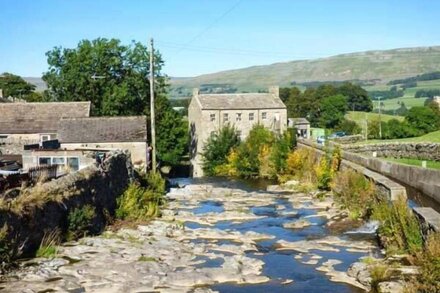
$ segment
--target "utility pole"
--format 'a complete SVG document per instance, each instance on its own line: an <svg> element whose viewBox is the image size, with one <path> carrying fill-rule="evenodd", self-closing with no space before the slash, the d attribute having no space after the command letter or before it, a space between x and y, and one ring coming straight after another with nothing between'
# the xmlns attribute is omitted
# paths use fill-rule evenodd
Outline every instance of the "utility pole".
<svg viewBox="0 0 440 293"><path fill-rule="evenodd" d="M381 98L380 96L378 97L379 103L379 134L381 140L382 138L382 131L381 116Z"/></svg>
<svg viewBox="0 0 440 293"><path fill-rule="evenodd" d="M152 170L154 174L156 171L156 147L155 126L155 109L154 104L155 106L154 99L154 49L153 38L151 38L150 43L150 109L151 127L151 131L152 161Z"/></svg>

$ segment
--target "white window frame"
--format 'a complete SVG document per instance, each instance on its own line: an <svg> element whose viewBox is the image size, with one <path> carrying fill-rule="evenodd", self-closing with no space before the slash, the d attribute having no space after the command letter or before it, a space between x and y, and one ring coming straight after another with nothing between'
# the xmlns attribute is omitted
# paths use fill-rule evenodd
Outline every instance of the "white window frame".
<svg viewBox="0 0 440 293"><path fill-rule="evenodd" d="M267 120L267 112L262 112L261 115L262 116L261 119L263 120Z"/></svg>
<svg viewBox="0 0 440 293"><path fill-rule="evenodd" d="M211 113L210 116L210 121L213 122L216 120L216 114L215 113Z"/></svg>
<svg viewBox="0 0 440 293"><path fill-rule="evenodd" d="M223 122L229 122L229 113L223 113Z"/></svg>
<svg viewBox="0 0 440 293"><path fill-rule="evenodd" d="M242 113L236 113L236 121L241 121L242 119Z"/></svg>
<svg viewBox="0 0 440 293"><path fill-rule="evenodd" d="M253 112L251 113L249 113L249 121L254 121L255 119L254 115L255 117L255 114Z"/></svg>

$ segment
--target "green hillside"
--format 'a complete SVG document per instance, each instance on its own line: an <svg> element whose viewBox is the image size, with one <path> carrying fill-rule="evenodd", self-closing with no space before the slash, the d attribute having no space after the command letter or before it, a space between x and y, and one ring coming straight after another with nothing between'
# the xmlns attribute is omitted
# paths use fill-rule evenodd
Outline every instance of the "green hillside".
<svg viewBox="0 0 440 293"><path fill-rule="evenodd" d="M188 92L189 89L206 84L226 84L234 86L240 91L247 91L265 89L270 85L288 86L293 82L319 81L368 80L378 84L385 84L387 81L416 75L429 72L440 71L440 46L425 47L398 49L382 51L372 51L339 55L331 57L311 60L305 60L277 63L270 65L258 66L203 75L190 78L171 79L171 83L174 89L179 89L180 92Z"/></svg>
<svg viewBox="0 0 440 293"><path fill-rule="evenodd" d="M359 125L363 125L366 119L369 121L378 121L379 119L379 114L377 113L366 112L354 111L349 111L345 116L347 119L355 122ZM403 121L404 117L400 116L395 116L391 115L381 114L381 120L385 122L386 122L392 119L396 119L400 121Z"/></svg>

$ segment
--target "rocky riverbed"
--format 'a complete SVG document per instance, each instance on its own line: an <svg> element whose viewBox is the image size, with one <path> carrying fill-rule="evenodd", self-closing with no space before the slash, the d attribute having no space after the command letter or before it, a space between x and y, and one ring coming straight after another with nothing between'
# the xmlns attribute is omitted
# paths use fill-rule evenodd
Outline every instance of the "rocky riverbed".
<svg viewBox="0 0 440 293"><path fill-rule="evenodd" d="M21 262L19 269L9 274L0 286L1 292L225 292L362 292L368 288L346 272L350 265L362 257L375 254L377 249L373 241L335 234L327 227L327 223L336 221L343 217L343 212L337 208L329 196L319 199L310 194L299 193L272 186L267 190L257 190L229 181L216 181L208 183L197 184L193 183L180 188L173 188L167 195L168 201L161 218L133 229L124 228L115 232L107 231L100 236L83 238L78 241L63 244L59 249L57 257L52 259L38 258Z"/></svg>

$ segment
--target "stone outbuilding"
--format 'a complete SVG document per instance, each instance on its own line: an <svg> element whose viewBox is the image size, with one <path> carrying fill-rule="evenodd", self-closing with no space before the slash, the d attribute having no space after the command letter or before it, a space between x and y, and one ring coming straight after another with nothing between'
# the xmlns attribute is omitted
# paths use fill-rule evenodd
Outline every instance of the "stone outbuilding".
<svg viewBox="0 0 440 293"><path fill-rule="evenodd" d="M98 117L76 118L69 118L61 119L59 128L58 137L62 150L90 150L97 151L101 150L105 151L118 149L130 151L133 164L138 167L145 167L147 162L147 137L146 116L126 116L124 117Z"/></svg>
<svg viewBox="0 0 440 293"><path fill-rule="evenodd" d="M241 139L245 139L255 124L261 124L279 135L287 129L287 112L286 107L279 97L279 87L270 87L268 93L239 93L217 94L200 94L198 89L194 89L193 96L188 111L188 117L190 128L190 157L193 177L199 177L203 176L202 163L202 154L205 143L211 134L218 132L221 128L228 124L235 127Z"/></svg>
<svg viewBox="0 0 440 293"><path fill-rule="evenodd" d="M295 128L297 133L297 137L300 138L305 139L309 139L310 137L310 122L305 118L288 118L288 127L291 128Z"/></svg>

